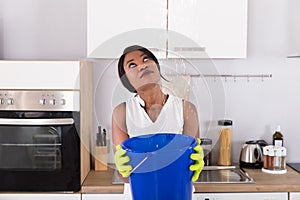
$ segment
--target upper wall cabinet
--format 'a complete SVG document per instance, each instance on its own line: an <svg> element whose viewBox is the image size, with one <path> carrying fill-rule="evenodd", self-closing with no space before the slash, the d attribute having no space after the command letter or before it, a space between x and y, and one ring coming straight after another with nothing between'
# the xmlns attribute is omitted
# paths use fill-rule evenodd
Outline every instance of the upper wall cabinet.
<svg viewBox="0 0 300 200"><path fill-rule="evenodd" d="M88 40L87 42L88 48L87 46L88 57L93 58L119 58L124 48L130 45L138 44L152 49L158 57L162 58L166 57L165 51L166 43L166 37L167 5L166 1L158 0L129 0L125 1L115 0L106 1L100 0L88 0L88 25L87 29L88 33L87 36Z"/></svg>
<svg viewBox="0 0 300 200"><path fill-rule="evenodd" d="M300 36L299 38L300 32L300 23L299 25L300 13L299 11L300 7L300 1L298 0L292 0L288 1L288 55L286 55L290 58L300 58Z"/></svg>
<svg viewBox="0 0 300 200"><path fill-rule="evenodd" d="M247 40L247 0L197 0L191 0L187 1L181 0L169 0L168 7L168 29L180 33L195 42L195 47L191 42L186 44L185 40L181 40L169 38L168 45L168 52L175 52L168 57L179 55L187 57L198 57L204 49L209 58L246 58Z"/></svg>
<svg viewBox="0 0 300 200"><path fill-rule="evenodd" d="M160 58L176 58L180 57L189 58L245 58L247 45L247 0L212 0L208 1L204 0L190 0L186 1L182 0L137 0L121 1L113 0L104 2L97 0L88 0L88 51L88 57L93 58L118 58L126 46L137 44L144 46L150 49Z"/></svg>

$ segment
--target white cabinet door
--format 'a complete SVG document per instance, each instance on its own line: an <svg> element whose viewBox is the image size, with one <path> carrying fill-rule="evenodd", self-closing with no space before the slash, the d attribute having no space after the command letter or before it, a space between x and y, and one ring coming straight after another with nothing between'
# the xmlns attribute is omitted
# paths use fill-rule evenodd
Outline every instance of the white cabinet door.
<svg viewBox="0 0 300 200"><path fill-rule="evenodd" d="M81 200L81 194L0 194L0 200Z"/></svg>
<svg viewBox="0 0 300 200"><path fill-rule="evenodd" d="M82 194L82 200L122 200L124 199L124 195L122 194Z"/></svg>
<svg viewBox="0 0 300 200"><path fill-rule="evenodd" d="M299 38L300 32L300 26L299 22L300 14L299 10L300 8L300 1L298 0L289 0L288 3L288 24L287 22L288 30L288 56L291 57L300 57L300 36Z"/></svg>
<svg viewBox="0 0 300 200"><path fill-rule="evenodd" d="M151 49L158 58L175 57L193 58L206 57L207 53L210 58L246 58L247 32L247 0L212 0L208 1L204 0L191 1L175 0L131 0L125 1L113 0L109 1L99 0L88 0L87 11L87 19L88 23L87 32L87 53L89 58L118 58L122 54L122 50L127 46L135 44L141 45Z"/></svg>
<svg viewBox="0 0 300 200"><path fill-rule="evenodd" d="M113 0L108 1L100 0L88 0L87 7L87 39L88 37L87 46L87 53L89 58L117 58L121 56L124 48L125 47L136 44L144 46L153 50L158 57L165 57L166 39L166 28L167 12L166 7L168 3L164 0L125 0L127 1ZM160 50L155 52L154 49Z"/></svg>
<svg viewBox="0 0 300 200"><path fill-rule="evenodd" d="M122 194L82 194L82 200L124 200L124 195ZM192 200L197 200L197 194L193 194Z"/></svg>
<svg viewBox="0 0 300 200"><path fill-rule="evenodd" d="M193 57L206 56L200 51L204 48L210 58L246 58L247 32L247 0L208 0L185 1L181 0L169 0L168 11L168 29L182 34L187 38L184 40L171 37L168 41L168 52L175 52L168 57L179 55L185 57Z"/></svg>
<svg viewBox="0 0 300 200"><path fill-rule="evenodd" d="M255 200L288 200L288 194L287 192L283 192L281 193L198 193L194 194L194 196L193 200Z"/></svg>
<svg viewBox="0 0 300 200"><path fill-rule="evenodd" d="M299 200L300 198L300 192L291 192L289 195L289 200Z"/></svg>
<svg viewBox="0 0 300 200"><path fill-rule="evenodd" d="M0 88L3 89L79 89L80 83L80 61L0 61L0 71L6 76L2 76L0 80Z"/></svg>

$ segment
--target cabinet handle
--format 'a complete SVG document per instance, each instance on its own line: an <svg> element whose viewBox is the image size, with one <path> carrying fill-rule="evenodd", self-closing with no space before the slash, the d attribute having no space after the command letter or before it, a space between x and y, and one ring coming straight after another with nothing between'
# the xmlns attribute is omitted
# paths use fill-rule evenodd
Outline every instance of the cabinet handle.
<svg viewBox="0 0 300 200"><path fill-rule="evenodd" d="M202 52L206 50L206 47L174 47L174 51L178 52L183 51L201 51Z"/></svg>
<svg viewBox="0 0 300 200"><path fill-rule="evenodd" d="M166 50L157 48L153 47L149 47L151 48L147 48L151 51L157 52L161 51L165 51Z"/></svg>

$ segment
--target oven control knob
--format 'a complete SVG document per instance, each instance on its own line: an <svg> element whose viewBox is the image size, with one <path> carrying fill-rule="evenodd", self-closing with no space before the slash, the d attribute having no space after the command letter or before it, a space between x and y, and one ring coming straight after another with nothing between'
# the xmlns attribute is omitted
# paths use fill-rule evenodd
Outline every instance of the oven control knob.
<svg viewBox="0 0 300 200"><path fill-rule="evenodd" d="M8 106L9 105L13 105L14 103L14 99L12 98L8 98L7 101Z"/></svg>
<svg viewBox="0 0 300 200"><path fill-rule="evenodd" d="M50 99L49 102L50 105L55 105L56 104L56 100L54 99Z"/></svg>
<svg viewBox="0 0 300 200"><path fill-rule="evenodd" d="M61 99L60 101L60 105L65 105L66 104L66 100L65 99Z"/></svg>
<svg viewBox="0 0 300 200"><path fill-rule="evenodd" d="M4 104L4 102L5 102L3 98L1 98L0 101L0 105Z"/></svg>
<svg viewBox="0 0 300 200"><path fill-rule="evenodd" d="M40 99L39 102L40 105L45 105L46 103L46 99Z"/></svg>

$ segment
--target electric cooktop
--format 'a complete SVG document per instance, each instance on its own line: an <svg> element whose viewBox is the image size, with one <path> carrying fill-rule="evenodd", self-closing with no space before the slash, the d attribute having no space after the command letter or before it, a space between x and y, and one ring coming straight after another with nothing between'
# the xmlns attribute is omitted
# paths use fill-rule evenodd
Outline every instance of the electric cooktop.
<svg viewBox="0 0 300 200"><path fill-rule="evenodd" d="M286 164L295 170L299 173L300 173L300 163L288 163Z"/></svg>

